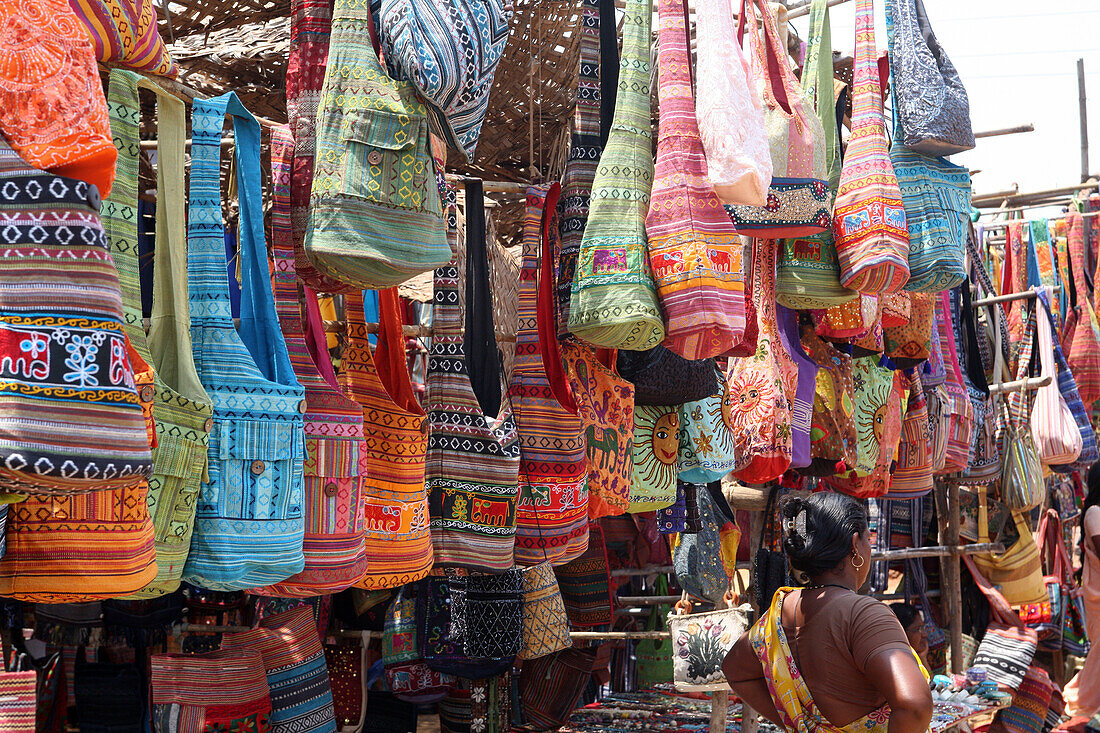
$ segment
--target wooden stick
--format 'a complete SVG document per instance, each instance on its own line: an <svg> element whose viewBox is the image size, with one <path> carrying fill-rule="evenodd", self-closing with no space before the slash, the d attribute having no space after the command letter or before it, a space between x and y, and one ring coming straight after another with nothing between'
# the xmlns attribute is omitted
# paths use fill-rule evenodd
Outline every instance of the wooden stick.
<svg viewBox="0 0 1100 733"><path fill-rule="evenodd" d="M974 543L962 545L946 543L938 546L915 547L871 553L871 561L892 561L936 557L957 557L963 555L998 553L1004 552L1004 546L1000 543Z"/></svg>
<svg viewBox="0 0 1100 733"><path fill-rule="evenodd" d="M429 326L413 325L405 324L403 328L403 335L407 338L426 338L432 336L434 330ZM326 333L346 333L346 324L341 321L331 321L325 320L323 324ZM516 335L500 332L496 332L496 341L512 343L516 341ZM375 323L366 323L367 334L377 334L379 330L379 325Z"/></svg>
<svg viewBox="0 0 1100 733"><path fill-rule="evenodd" d="M1040 378L1028 378L1008 382L996 383L989 385L989 390L990 394L1000 394L1012 392L1037 389L1050 384L1052 380L1052 376L1048 375Z"/></svg>
<svg viewBox="0 0 1100 733"><path fill-rule="evenodd" d="M1005 195L1001 192L990 194L976 195L972 197L973 206L980 206L984 203L997 205L997 202L1007 199L1018 199L1039 198L1070 194L1087 189L1094 189L1098 188L1098 183L1083 183L1075 185L1025 193L1015 193L1011 195Z"/></svg>
<svg viewBox="0 0 1100 733"><path fill-rule="evenodd" d="M1028 124L1012 127L979 132L973 134L976 139L989 137L1009 135L1034 131L1034 125L1029 123Z"/></svg>
<svg viewBox="0 0 1100 733"><path fill-rule="evenodd" d="M808 1L792 7L789 6L789 11L786 19L790 20L807 15L809 15L811 2ZM826 6L830 8L849 1L850 0L829 0Z"/></svg>
<svg viewBox="0 0 1100 733"><path fill-rule="evenodd" d="M980 307L1019 300L1032 299L1036 298L1036 294L1035 290L1028 290L1019 292L985 298L976 300L970 304L974 307ZM1056 286L1051 289L1056 293L1062 291L1062 286Z"/></svg>
<svg viewBox="0 0 1100 733"><path fill-rule="evenodd" d="M952 673L962 673L962 623L961 600L961 572L960 553L952 553L950 557L942 558L941 569L946 564L945 585L952 655ZM956 549L960 539L960 490L958 484L952 483L948 488L947 502L949 514L947 543Z"/></svg>

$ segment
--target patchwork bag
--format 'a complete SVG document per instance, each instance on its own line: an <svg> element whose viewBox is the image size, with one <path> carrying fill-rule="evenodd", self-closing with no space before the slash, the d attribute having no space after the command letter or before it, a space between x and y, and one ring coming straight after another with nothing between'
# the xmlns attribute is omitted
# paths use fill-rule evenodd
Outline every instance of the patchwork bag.
<svg viewBox="0 0 1100 733"><path fill-rule="evenodd" d="M175 78L180 70L172 59L158 31L158 19L152 0L69 0L69 4L86 27L99 61L110 64L119 64L132 69L166 77Z"/></svg>
<svg viewBox="0 0 1100 733"><path fill-rule="evenodd" d="M183 576L187 582L216 590L241 590L279 582L303 569L304 516L302 503L304 390L295 378L277 320L263 239L259 162L260 126L232 92L213 99L195 101L192 122L192 163L189 194L188 269L192 348L201 383L214 402L214 421L209 450L209 480L202 484L191 546ZM233 116L236 143L235 158L240 196L240 232L241 332L234 327L229 296L219 176L221 133L226 113Z"/></svg>
<svg viewBox="0 0 1100 733"><path fill-rule="evenodd" d="M246 631L224 633L222 640L222 650L256 650L262 658L271 697L271 733L326 732L335 730L335 715L325 657L312 615L308 608L300 608L263 619L259 627Z"/></svg>
<svg viewBox="0 0 1100 733"><path fill-rule="evenodd" d="M337 0L334 7L328 64L318 107L314 175L304 249L317 272L360 288L385 288L447 263L450 258L438 189L435 184L425 105L419 100L412 84L388 77L371 42L370 4L364 0Z"/></svg>
<svg viewBox="0 0 1100 733"><path fill-rule="evenodd" d="M134 596L145 599L173 592L178 588L189 548L202 476L206 470L213 406L199 379L192 355L187 300L185 208L183 204L184 176L185 107L181 101L135 73L116 69L111 74L109 90L111 123L119 153L115 184L110 197L103 202L104 227L120 279L127 338L151 369L151 385L139 388L139 399L151 393L152 415L156 428L156 446L153 450L153 475L149 480L148 507L153 521L158 576ZM160 193L156 224L158 246L154 248L153 301L148 338L143 327L139 267L138 220L140 113L138 88L150 89L156 96L158 112L157 188Z"/></svg>
<svg viewBox="0 0 1100 733"><path fill-rule="evenodd" d="M630 0L625 9L622 53L614 120L592 185L590 210L578 259L569 310L568 330L587 343L602 347L642 350L654 347L665 339L664 322L647 256L645 222L654 174L651 152L650 92L652 0Z"/></svg>
<svg viewBox="0 0 1100 733"><path fill-rule="evenodd" d="M704 399L721 393L719 374L713 359L689 360L660 345L646 351L617 351L616 370L621 377L633 385L634 401L636 405L679 405Z"/></svg>
<svg viewBox="0 0 1100 733"><path fill-rule="evenodd" d="M901 141L906 147L924 154L942 156L972 149L975 143L970 117L968 98L958 73L932 31L921 0L887 0L887 18L894 31L889 53L894 69L895 95L899 109L895 124L906 131Z"/></svg>
<svg viewBox="0 0 1100 733"><path fill-rule="evenodd" d="M400 700L422 704L430 704L444 698L456 680L454 676L437 671L428 666L421 656L417 608L420 585L414 583L400 587L386 612L382 639L381 658L387 684L394 695Z"/></svg>
<svg viewBox="0 0 1100 733"><path fill-rule="evenodd" d="M522 645L517 656L524 660L536 659L570 647L569 624L564 603L552 565L546 562L522 569L523 604L522 609Z"/></svg>
<svg viewBox="0 0 1100 733"><path fill-rule="evenodd" d="M691 602L682 600L676 604L676 612L668 615L668 625L672 637L674 685L676 690L682 692L695 692L727 689L728 685L721 666L725 656L748 626L748 615L751 609L748 604L737 605L735 600L728 608L703 613L691 614Z"/></svg>
<svg viewBox="0 0 1100 733"><path fill-rule="evenodd" d="M810 431L811 464L800 473L818 476L840 473L855 467L857 456L856 426L851 417L854 409L853 398L854 385L851 357L817 335L810 324L801 327L801 339L804 349L818 366Z"/></svg>
<svg viewBox="0 0 1100 733"><path fill-rule="evenodd" d="M144 367L134 362L124 328L124 312L117 275L99 217L100 196L89 184L34 169L0 139L0 184L6 192L0 210L5 222L7 248L0 273L0 369L5 405L0 421L0 488L6 491L51 496L95 491L143 489L151 472L150 441L134 375ZM89 293L87 282L100 283Z"/></svg>
<svg viewBox="0 0 1100 733"><path fill-rule="evenodd" d="M584 554L572 562L553 568L571 626L586 627L610 624L613 619L613 604L611 579L603 531L599 524L591 523L589 530L589 544Z"/></svg>
<svg viewBox="0 0 1100 733"><path fill-rule="evenodd" d="M631 513L645 512L663 508L675 503L681 423L679 409L674 406L664 406L636 405L634 409L634 423L632 453L633 469L627 511Z"/></svg>
<svg viewBox="0 0 1100 733"><path fill-rule="evenodd" d="M290 215L290 179L293 143L286 125L271 130L272 188L271 229L274 260L273 290L279 323L296 380L305 388L304 438L306 453L302 496L305 527L303 546L305 568L286 580L253 593L286 597L327 595L341 591L362 578L369 568L365 544L360 449L364 439L363 408L340 391L325 340L316 293L307 287L300 290L296 277Z"/></svg>
<svg viewBox="0 0 1100 733"><path fill-rule="evenodd" d="M963 559L976 583L989 602L991 621L973 659L972 666L985 668L989 679L1012 690L1018 689L1032 663L1037 647L1037 636L1034 630L1024 626L1004 595L987 580L971 557L964 554Z"/></svg>
<svg viewBox="0 0 1100 733"><path fill-rule="evenodd" d="M708 178L718 197L724 204L765 206L772 173L772 162L767 138L764 134L764 116L761 98L751 85L752 71L736 37L729 0L700 0L696 5L696 27L698 92L695 103L699 137L704 152Z"/></svg>
<svg viewBox="0 0 1100 733"><path fill-rule="evenodd" d="M685 0L659 0L659 132L655 175L646 222L649 261L667 324L664 346L687 359L701 359L725 354L743 337L745 328L744 279L741 242L710 182L695 112Z"/></svg>
<svg viewBox="0 0 1100 733"><path fill-rule="evenodd" d="M771 10L763 0L741 0L737 30L737 42L743 43L748 30L750 52L753 56L753 86L758 89L764 104L764 119L772 161L772 176L765 206L732 206L726 208L738 232L747 236L771 238L798 237L822 232L829 228L832 196L827 178L825 133L820 120L813 112L813 99L799 87L790 68ZM758 23L763 25L763 40L757 31Z"/></svg>
<svg viewBox="0 0 1100 733"><path fill-rule="evenodd" d="M428 492L424 480L429 425L427 417L414 392L408 370L398 294L393 288L379 292L379 326L375 351L372 356L366 322L362 290L344 296L344 308L347 325L346 342L343 356L346 393L362 405L364 421L364 442L359 452L360 476L365 477L362 489L364 506L366 571L355 587L368 589L391 588L411 583L426 576L434 563L428 515Z"/></svg>
<svg viewBox="0 0 1100 733"><path fill-rule="evenodd" d="M548 240L557 227L556 210L560 187L556 184L528 188L523 238L523 264L520 276L517 317L518 323L513 371L508 387L508 399L516 420L520 447L520 485L517 509L515 560L519 565L533 565L546 561L559 564L576 558L586 548L588 522L586 497L587 459L583 424L575 409L569 410L559 402L545 366L538 321L539 300L538 296L540 257L552 258L552 249ZM557 391L567 390L559 364L556 377L562 382ZM552 304L548 302L544 318L552 322ZM551 328L546 337L557 340Z"/></svg>
<svg viewBox="0 0 1100 733"><path fill-rule="evenodd" d="M155 731L217 730L219 726L225 730L246 730L250 727L258 733L272 733L272 701L263 659L259 651L252 649L237 649L198 654L156 654L151 657L151 684L152 720Z"/></svg>
<svg viewBox="0 0 1100 733"><path fill-rule="evenodd" d="M429 106L432 130L469 161L473 159L483 120L487 111L495 71L504 53L509 35L512 4L506 0L448 0L444 2L424 4L408 0L382 0L378 16L380 41L387 63L401 78L409 80Z"/></svg>
<svg viewBox="0 0 1100 733"><path fill-rule="evenodd" d="M841 270L841 283L846 287L863 292L895 292L902 288L910 274L906 253L908 241L906 214L888 150L875 44L873 0L857 0L855 30L855 59L853 63L852 132L845 154L833 218L833 225Z"/></svg>
<svg viewBox="0 0 1100 733"><path fill-rule="evenodd" d="M116 149L113 145L104 93L89 32L66 0L27 0L2 4L0 15L0 45L7 53L0 76L0 133L14 153L4 153L20 163L3 165L5 179L12 174L8 171L23 169L22 161L39 170L33 174L40 182L52 180L44 171L94 185L101 197L109 196L115 173ZM68 182L66 192L48 192L61 211L75 204L78 211L85 208L89 190ZM19 206L20 198L5 201L5 206ZM101 261L98 267L107 272L108 264ZM33 57L33 63L23 63Z"/></svg>
<svg viewBox="0 0 1100 733"><path fill-rule="evenodd" d="M471 373L466 360L456 260L435 272L432 336L428 368L428 402L429 438L425 475L429 498L429 513L435 566L460 566L484 572L502 573L513 566L520 445L511 408L504 402L497 415L486 416L472 386ZM457 205L448 191L449 230L457 246ZM492 312L485 308L471 316L484 320L487 332L492 333ZM478 287L488 291L488 268L478 268ZM470 243L466 243L467 273L472 276ZM481 416L472 422L470 415Z"/></svg>

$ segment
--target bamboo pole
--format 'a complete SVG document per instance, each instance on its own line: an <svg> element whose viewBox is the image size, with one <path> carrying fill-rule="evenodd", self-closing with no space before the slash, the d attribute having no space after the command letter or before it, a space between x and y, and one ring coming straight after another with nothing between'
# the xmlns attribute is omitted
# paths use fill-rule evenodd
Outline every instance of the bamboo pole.
<svg viewBox="0 0 1100 733"><path fill-rule="evenodd" d="M1035 129L1033 124L1029 123L1028 124L1012 127L979 132L973 133L976 139L991 137L1008 135L1031 132Z"/></svg>

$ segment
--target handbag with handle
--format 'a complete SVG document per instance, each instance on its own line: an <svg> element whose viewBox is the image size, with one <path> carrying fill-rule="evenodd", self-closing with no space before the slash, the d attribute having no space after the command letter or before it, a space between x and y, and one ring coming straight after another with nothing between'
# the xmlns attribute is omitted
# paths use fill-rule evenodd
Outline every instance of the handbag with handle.
<svg viewBox="0 0 1100 733"><path fill-rule="evenodd" d="M590 209L576 269L569 310L568 330L579 338L595 346L641 350L654 347L665 339L665 326L646 252L646 219L654 173L651 145L650 93L652 0L630 0L625 9L622 54L614 119L592 186Z"/></svg>
<svg viewBox="0 0 1100 733"><path fill-rule="evenodd" d="M1045 311L1034 316L1037 322L1039 359L1041 367L1040 377L1049 377L1049 383L1036 390L1030 420L1031 433L1042 462L1047 465L1064 465L1076 463L1082 448L1082 436L1072 412L1061 393L1054 374L1055 370L1051 321ZM1048 307L1048 302L1044 300L1043 307Z"/></svg>
<svg viewBox="0 0 1100 733"><path fill-rule="evenodd" d="M906 147L925 154L943 156L971 149L975 146L967 94L957 71L931 29L922 0L887 0L887 13L894 30L894 39L890 51L891 61L897 72L894 78L897 85L894 95L898 99L899 115L894 119L906 132L901 141Z"/></svg>
<svg viewBox="0 0 1100 733"><path fill-rule="evenodd" d="M980 556L963 555L963 559L975 582L989 602L991 620L975 653L972 666L985 668L989 679L1013 690L1017 689L1023 680L1037 650L1038 639L1035 631L1023 625L1018 615L1013 611L1009 600L986 577L976 561Z"/></svg>
<svg viewBox="0 0 1100 733"><path fill-rule="evenodd" d="M772 13L765 0L742 0L738 14L737 41L744 43L746 36L753 61L754 83L759 90L764 103L764 120L772 161L772 177L765 206L726 206L738 232L747 236L771 238L798 237L823 232L831 226L832 193L828 180L825 134L821 121L813 112L812 99L800 89L788 64ZM763 39L757 29L759 22L763 27Z"/></svg>
<svg viewBox="0 0 1100 733"><path fill-rule="evenodd" d="M853 65L852 132L845 154L833 217L833 226L841 271L841 282L845 287L862 292L896 292L904 286L910 274L907 252L909 242L905 211L888 150L875 46L873 0L857 0L855 28L856 47Z"/></svg>
<svg viewBox="0 0 1100 733"><path fill-rule="evenodd" d="M1021 512L1012 511L1011 518L1019 538L1001 554L974 555L974 563L990 582L998 586L1011 605L1039 604L1049 601L1042 574L1040 554L1025 517ZM979 511L978 534L980 544L989 542L984 490L979 490Z"/></svg>
<svg viewBox="0 0 1100 733"><path fill-rule="evenodd" d="M748 626L748 618L751 608L747 603L741 604L738 596L727 590L725 598L725 608L708 612L692 614L692 603L685 597L677 602L674 613L669 614L667 622L672 637L673 653L673 680L676 691L691 692L723 690L729 687L721 666L725 656Z"/></svg>
<svg viewBox="0 0 1100 733"><path fill-rule="evenodd" d="M314 174L304 246L306 254L318 272L359 288L385 288L446 264L450 259L440 197L434 177L426 108L410 82L396 80L387 75L372 44L370 5L356 0L337 0L334 7L331 38L325 78L317 109Z"/></svg>

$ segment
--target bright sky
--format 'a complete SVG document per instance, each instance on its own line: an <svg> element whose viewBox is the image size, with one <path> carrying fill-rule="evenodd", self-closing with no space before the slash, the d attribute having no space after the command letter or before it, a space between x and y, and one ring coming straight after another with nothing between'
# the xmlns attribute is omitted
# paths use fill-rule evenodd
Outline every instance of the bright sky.
<svg viewBox="0 0 1100 733"><path fill-rule="evenodd" d="M1080 176L1080 146L1076 58L1085 59L1091 173L1100 175L1100 2L1093 0L924 0L931 26L957 68L968 92L974 132L1033 123L1035 132L980 139L975 150L952 157L954 161L980 171L974 178L974 194L1007 190L1016 182L1021 193L1077 184ZM854 4L850 2L829 9L834 49L852 54ZM876 40L880 49L887 47L883 0L877 0ZM801 38L807 38L808 16L793 21Z"/></svg>

